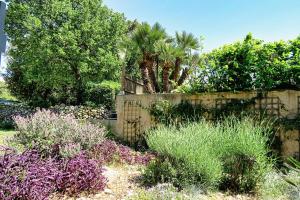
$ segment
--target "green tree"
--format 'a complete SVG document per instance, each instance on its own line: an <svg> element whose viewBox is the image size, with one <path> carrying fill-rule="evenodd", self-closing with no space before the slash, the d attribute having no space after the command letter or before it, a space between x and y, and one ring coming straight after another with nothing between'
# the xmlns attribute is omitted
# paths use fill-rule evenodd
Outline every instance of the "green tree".
<svg viewBox="0 0 300 200"><path fill-rule="evenodd" d="M158 41L167 37L167 35L164 29L160 24L156 23L152 27L147 23L143 23L137 27L131 38L131 44L136 46L139 52L139 56L137 60L141 72L141 76L144 84L145 89L150 93L160 92L160 90L155 72L155 64L157 56L155 52L155 43Z"/></svg>
<svg viewBox="0 0 300 200"><path fill-rule="evenodd" d="M260 40L254 38L249 33L243 41L223 46L201 56L199 67L197 73L197 77L194 81L193 89L199 92L204 91L228 91L255 90L260 89L264 90L277 89L300 89L300 61L299 57L300 47L300 37L294 40L288 41L279 41L266 43Z"/></svg>
<svg viewBox="0 0 300 200"><path fill-rule="evenodd" d="M171 75L171 79L176 83L178 83L179 86L183 84L183 82L187 79L190 72L191 67L189 66L181 70L182 64L190 64L187 62L191 57L195 57L192 52L192 51L196 51L200 49L201 46L199 41L193 34L183 31L182 33L176 32L175 39L175 43L178 49L180 49L183 53L176 56L175 66L173 71ZM180 76L180 71L182 71L181 75Z"/></svg>
<svg viewBox="0 0 300 200"><path fill-rule="evenodd" d="M159 61L161 62L162 72L163 92L169 93L168 92L170 91L169 82L170 82L169 77L170 76L169 73L171 69L174 65L177 55L181 53L179 50L174 47L171 43L167 43L166 41L162 40L161 40L155 43L155 50L158 56Z"/></svg>
<svg viewBox="0 0 300 200"><path fill-rule="evenodd" d="M10 59L8 67L8 73L6 79L12 92L19 98L40 104L47 105L62 102L70 104L82 104L84 101L84 96L87 84L91 82L99 83L105 80L115 81L119 79L121 66L122 62L119 57L119 44L125 34L127 29L127 25L123 15L114 12L104 6L100 0L47 0L43 1L29 0L10 0L6 20L6 30L12 47L9 51L9 55Z"/></svg>

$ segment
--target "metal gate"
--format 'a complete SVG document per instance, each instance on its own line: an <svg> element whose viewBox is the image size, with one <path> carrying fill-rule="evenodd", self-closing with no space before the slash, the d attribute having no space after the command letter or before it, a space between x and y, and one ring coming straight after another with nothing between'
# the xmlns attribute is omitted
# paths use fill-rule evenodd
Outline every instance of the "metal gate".
<svg viewBox="0 0 300 200"><path fill-rule="evenodd" d="M124 104L124 110L123 133L126 140L132 144L138 141L141 137L141 102L139 101L125 101Z"/></svg>

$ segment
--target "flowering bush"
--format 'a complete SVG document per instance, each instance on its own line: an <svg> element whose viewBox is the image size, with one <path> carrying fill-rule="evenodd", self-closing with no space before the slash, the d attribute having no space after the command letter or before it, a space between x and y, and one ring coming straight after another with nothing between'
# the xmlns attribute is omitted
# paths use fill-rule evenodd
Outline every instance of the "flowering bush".
<svg viewBox="0 0 300 200"><path fill-rule="evenodd" d="M48 155L52 153L54 148L58 154L62 156L63 155L69 157L76 155L81 150L89 150L95 145L101 143L104 139L107 130L103 127L99 127L88 122L84 123L80 123L74 116L70 115L59 115L47 110L38 110L35 114L29 117L24 117L18 116L14 118L16 124L16 128L17 132L12 140L12 142L18 143L29 149L35 149ZM76 151L72 148L67 147L71 145L76 146Z"/></svg>
<svg viewBox="0 0 300 200"><path fill-rule="evenodd" d="M105 163L110 163L115 161L117 162L131 164L138 164L147 165L150 161L154 159L154 155L149 153L143 154L139 152L137 152L126 146L118 144L116 142L109 140L105 140L104 142L95 146L91 152L92 156L93 157Z"/></svg>
<svg viewBox="0 0 300 200"><path fill-rule="evenodd" d="M103 119L107 117L107 110L103 107L99 106L95 107L85 106L68 106L61 104L63 105L58 105L50 107L49 110L50 110L61 115L71 115L75 116L76 119L89 120L99 119Z"/></svg>
<svg viewBox="0 0 300 200"><path fill-rule="evenodd" d="M71 159L61 160L51 158L43 159L41 155L36 151L33 150L18 154L14 151L10 149L2 149L0 152L0 175L0 199L7 200L21 199L24 200L43 200L48 198L50 194L56 191L63 192L72 195L76 195L84 191L94 192L95 191L100 191L104 189L106 181L102 173L102 169L98 162L89 158L83 154L81 154Z"/></svg>

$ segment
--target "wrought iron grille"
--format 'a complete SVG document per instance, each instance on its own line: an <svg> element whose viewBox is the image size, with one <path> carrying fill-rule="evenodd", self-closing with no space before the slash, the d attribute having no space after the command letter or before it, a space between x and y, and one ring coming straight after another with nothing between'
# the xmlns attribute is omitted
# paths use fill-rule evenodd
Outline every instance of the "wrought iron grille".
<svg viewBox="0 0 300 200"><path fill-rule="evenodd" d="M141 125L140 121L141 117L141 102L139 101L125 101L124 104L124 113L123 130L124 136L127 138L125 139L131 143L133 143L139 140L141 136Z"/></svg>

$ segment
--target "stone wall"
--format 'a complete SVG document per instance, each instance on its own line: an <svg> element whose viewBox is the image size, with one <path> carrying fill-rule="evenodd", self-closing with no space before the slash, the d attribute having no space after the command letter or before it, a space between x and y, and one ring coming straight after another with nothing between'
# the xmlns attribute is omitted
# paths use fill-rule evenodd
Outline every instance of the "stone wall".
<svg viewBox="0 0 300 200"><path fill-rule="evenodd" d="M167 100L174 104L178 104L182 101L187 101L193 104L201 104L208 108L214 108L234 100L238 100L255 99L255 105L253 105L253 109L260 109L264 110L268 113L275 115L281 118L293 119L300 114L300 91L288 90L281 91L272 91L261 93L256 91L242 92L203 93L195 95L173 94L157 94L125 95L117 96L116 107L118 118L115 130L117 131L118 136L130 142L136 142L145 132L145 131L154 125L152 117L150 116L148 108L154 103L160 100ZM287 131L281 130L279 134L282 143L281 148L283 156L290 156L299 157L299 130L291 130ZM255 98L259 96L261 98Z"/></svg>

